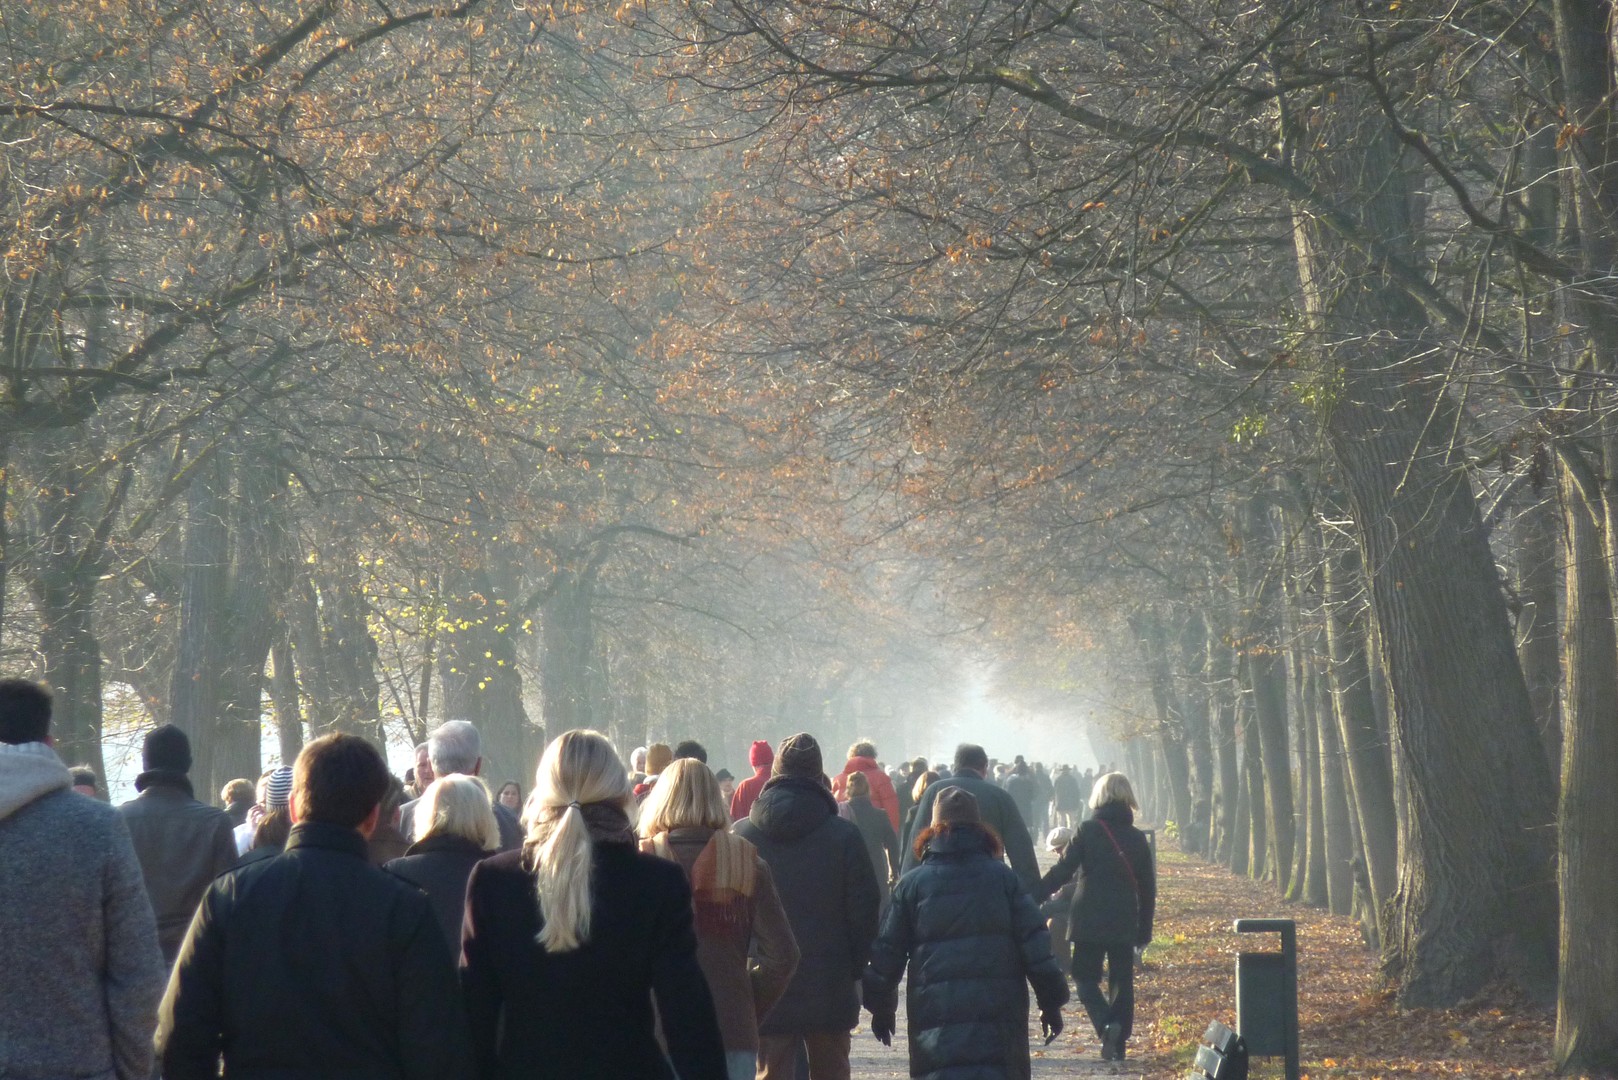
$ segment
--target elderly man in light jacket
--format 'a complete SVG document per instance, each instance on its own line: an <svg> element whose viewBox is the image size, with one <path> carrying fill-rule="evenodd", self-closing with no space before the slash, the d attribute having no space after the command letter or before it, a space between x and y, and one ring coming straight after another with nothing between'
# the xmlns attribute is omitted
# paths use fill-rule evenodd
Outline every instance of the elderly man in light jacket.
<svg viewBox="0 0 1618 1080"><path fill-rule="evenodd" d="M113 807L72 791L70 772L53 750L49 734L51 699L44 689L19 679L0 682L0 939L0 1076L11 1080L149 1080L153 1065L152 1038L165 975L154 917L126 827Z"/></svg>

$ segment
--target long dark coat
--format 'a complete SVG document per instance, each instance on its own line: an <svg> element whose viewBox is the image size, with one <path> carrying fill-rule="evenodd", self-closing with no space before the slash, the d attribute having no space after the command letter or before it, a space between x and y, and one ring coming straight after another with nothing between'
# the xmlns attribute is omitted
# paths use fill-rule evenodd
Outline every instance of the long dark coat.
<svg viewBox="0 0 1618 1080"><path fill-rule="evenodd" d="M766 785L745 821L736 823L734 831L752 843L769 866L801 954L798 967L784 994L760 1024L761 1035L850 1030L858 1021L859 1003L856 988L865 968L878 925L879 889L863 837L855 824L839 817L834 797L820 783L804 777L776 777Z"/></svg>
<svg viewBox="0 0 1618 1080"><path fill-rule="evenodd" d="M629 843L596 841L592 853L592 906L590 940L577 950L551 954L535 940L543 924L533 872L525 867L520 849L478 862L468 884L462 943L462 981L480 1080L674 1080L726 1080L726 1061L712 997L698 962L691 893L682 870L676 863L640 853ZM653 998L669 1044L666 1058L654 1035Z"/></svg>
<svg viewBox="0 0 1618 1080"><path fill-rule="evenodd" d="M468 838L449 834L429 836L411 845L403 856L387 862L384 869L417 886L428 896L452 954L459 956L467 882L477 863L493 854Z"/></svg>
<svg viewBox="0 0 1618 1080"><path fill-rule="evenodd" d="M1151 941L1156 895L1155 872L1146 836L1133 826L1133 814L1125 804L1111 801L1095 811L1091 819L1082 823L1060 861L1043 877L1034 895L1041 903L1077 875L1077 884L1069 918L1068 937L1076 943L1145 945ZM1118 845L1116 849L1107 832L1109 828Z"/></svg>
<svg viewBox="0 0 1618 1080"><path fill-rule="evenodd" d="M997 842L980 826L954 825L927 838L922 863L898 882L865 979L866 1001L873 1014L894 1012L897 1004L897 983L910 965L906 995L911 1076L937 1080L1004 1080L1030 1077L1028 985L1032 982L1041 1010L1058 1008L1068 1000L1068 985L1054 957L1044 919L1015 874L1000 861Z"/></svg>

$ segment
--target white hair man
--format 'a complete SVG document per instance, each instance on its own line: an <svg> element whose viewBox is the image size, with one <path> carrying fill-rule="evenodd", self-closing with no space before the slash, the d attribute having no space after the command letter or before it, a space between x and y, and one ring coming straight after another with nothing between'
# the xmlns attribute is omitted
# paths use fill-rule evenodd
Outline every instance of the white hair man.
<svg viewBox="0 0 1618 1080"><path fill-rule="evenodd" d="M480 734L474 724L464 720L450 720L430 732L426 743L431 770L435 777L454 775L479 776L483 765ZM500 835L500 851L511 850L521 845L523 831L515 813L496 802L494 808ZM421 799L416 799L400 807L399 829L408 840L415 841L415 810Z"/></svg>

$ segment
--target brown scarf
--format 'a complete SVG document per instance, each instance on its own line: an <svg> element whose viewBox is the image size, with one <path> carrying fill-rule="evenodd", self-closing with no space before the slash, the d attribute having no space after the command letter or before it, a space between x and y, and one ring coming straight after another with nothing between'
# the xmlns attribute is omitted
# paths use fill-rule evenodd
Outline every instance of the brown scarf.
<svg viewBox="0 0 1618 1080"><path fill-rule="evenodd" d="M690 872L696 928L699 936L731 936L749 930L752 898L756 887L756 850L747 840L725 831L715 831L698 856ZM667 833L662 833L641 842L641 851L676 862L670 846Z"/></svg>

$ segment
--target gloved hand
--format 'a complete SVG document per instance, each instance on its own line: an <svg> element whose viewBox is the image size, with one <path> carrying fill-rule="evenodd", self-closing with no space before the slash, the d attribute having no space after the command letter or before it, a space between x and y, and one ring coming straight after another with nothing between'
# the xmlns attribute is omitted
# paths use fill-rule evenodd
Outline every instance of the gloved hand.
<svg viewBox="0 0 1618 1080"><path fill-rule="evenodd" d="M1045 1009L1040 1012L1041 1030L1044 1037L1045 1044L1049 1045L1062 1031L1064 1026L1060 1009Z"/></svg>
<svg viewBox="0 0 1618 1080"><path fill-rule="evenodd" d="M884 1046L891 1046L896 1029L896 1015L892 1013L880 1014L873 1012L871 1022L871 1032Z"/></svg>

